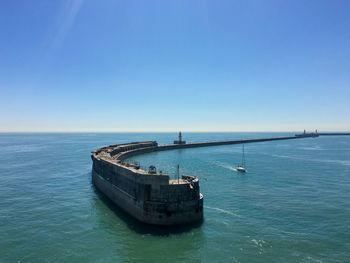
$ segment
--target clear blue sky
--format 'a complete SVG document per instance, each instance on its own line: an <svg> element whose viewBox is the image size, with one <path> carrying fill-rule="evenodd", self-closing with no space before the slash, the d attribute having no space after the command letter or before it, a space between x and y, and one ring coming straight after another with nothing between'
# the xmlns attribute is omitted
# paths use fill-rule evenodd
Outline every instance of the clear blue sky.
<svg viewBox="0 0 350 263"><path fill-rule="evenodd" d="M292 131L306 129L333 130L350 130L350 1L327 0L289 1L219 1L161 0L157 1L77 0L48 1L44 0L24 1L0 1L0 131L248 131Z"/></svg>

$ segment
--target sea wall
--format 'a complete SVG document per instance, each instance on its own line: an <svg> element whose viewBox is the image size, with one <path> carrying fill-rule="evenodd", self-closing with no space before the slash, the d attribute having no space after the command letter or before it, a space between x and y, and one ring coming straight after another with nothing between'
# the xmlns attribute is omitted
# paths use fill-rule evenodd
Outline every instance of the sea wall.
<svg viewBox="0 0 350 263"><path fill-rule="evenodd" d="M152 224L169 225L188 223L201 220L203 216L203 198L199 192L199 186L198 179L194 180L190 183L178 184L169 184L169 176L165 175L161 175L143 174L128 168L122 165L97 158L93 154L92 158L93 162L93 172L92 170L93 182L96 187L121 208L140 221Z"/></svg>
<svg viewBox="0 0 350 263"><path fill-rule="evenodd" d="M251 139L233 140L223 141L203 142L183 144L173 144L156 146L136 149L125 152L119 154L118 159L122 160L126 160L126 159L134 156L148 153L156 151L163 151L179 149L183 149L203 147L219 146L224 145L243 144L261 142L273 141L298 139L305 138L318 137L318 135L308 135L310 134L304 135L303 134L299 136L289 136L279 137L263 138Z"/></svg>
<svg viewBox="0 0 350 263"><path fill-rule="evenodd" d="M135 165L128 164L125 160L136 155L144 154L156 151L225 145L283 140L296 139L307 137L316 137L315 135L305 135L256 139L223 141L182 144L175 144L158 146L156 141L132 143L108 146L95 151L92 156L93 164L93 181L97 188L107 195L113 202L140 221L153 224L168 225L182 224L196 221L203 218L203 197L200 192L198 179L189 177L177 182L173 180L169 180L169 176L164 174L155 174L141 170Z"/></svg>

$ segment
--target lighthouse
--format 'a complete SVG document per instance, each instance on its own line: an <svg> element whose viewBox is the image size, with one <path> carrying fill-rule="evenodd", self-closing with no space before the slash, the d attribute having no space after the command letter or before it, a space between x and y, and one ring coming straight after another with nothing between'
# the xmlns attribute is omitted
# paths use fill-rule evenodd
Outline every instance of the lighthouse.
<svg viewBox="0 0 350 263"><path fill-rule="evenodd" d="M178 140L176 140L175 139L174 144L179 144L179 145L183 144L187 144L185 143L187 142L182 140L182 134L180 130L178 137Z"/></svg>

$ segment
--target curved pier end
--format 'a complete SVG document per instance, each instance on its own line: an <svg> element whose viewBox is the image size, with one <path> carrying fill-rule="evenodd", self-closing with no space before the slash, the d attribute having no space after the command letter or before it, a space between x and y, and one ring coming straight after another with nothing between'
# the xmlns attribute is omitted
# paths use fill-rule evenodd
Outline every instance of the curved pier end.
<svg viewBox="0 0 350 263"><path fill-rule="evenodd" d="M124 162L126 158L139 154L153 151L158 149L158 144L155 142L138 142L126 144L113 145L99 149L92 154L93 165L92 174L92 180L95 186L119 207L132 216L142 222L157 225L176 225L189 224L203 220L203 196L199 190L199 181L197 177L183 176L179 181L170 179L168 175L159 173L155 171L144 171L137 165Z"/></svg>
<svg viewBox="0 0 350 263"><path fill-rule="evenodd" d="M130 157L155 151L161 151L177 149L202 147L270 141L307 138L319 137L319 134L307 134L305 133L292 136L239 140L207 142L191 143L185 143L182 139L180 133L180 139L172 144L159 146L156 141L136 142L112 145L98 149L92 153L91 157L93 162L92 173L92 178L93 184L115 204L131 216L142 222L155 225L163 225L167 226L189 224L203 220L203 196L200 192L199 181L197 177L189 176L184 176L179 180L171 180L169 175L161 173L156 171L155 167L150 167L149 171L142 170L139 165L126 162L125 160Z"/></svg>

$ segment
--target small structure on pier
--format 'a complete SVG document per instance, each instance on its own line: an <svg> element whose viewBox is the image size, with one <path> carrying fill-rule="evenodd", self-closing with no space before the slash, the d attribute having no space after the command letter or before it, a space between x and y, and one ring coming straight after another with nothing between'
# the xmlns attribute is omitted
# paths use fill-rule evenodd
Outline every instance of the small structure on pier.
<svg viewBox="0 0 350 263"><path fill-rule="evenodd" d="M175 139L174 144L180 144L178 145L186 144L186 141L182 140L182 134L180 131L179 134L178 140L176 140Z"/></svg>
<svg viewBox="0 0 350 263"><path fill-rule="evenodd" d="M151 174L157 174L157 170L155 166L154 165L150 165L152 166L149 166L148 173Z"/></svg>
<svg viewBox="0 0 350 263"><path fill-rule="evenodd" d="M295 134L296 137L318 137L319 135L317 130L316 128L315 132L306 132L306 130L302 131L304 132L300 134Z"/></svg>

